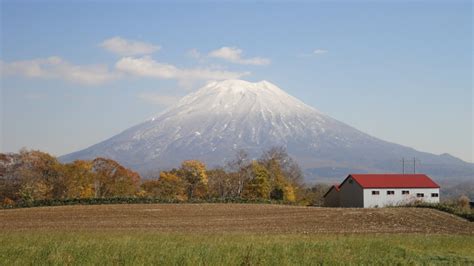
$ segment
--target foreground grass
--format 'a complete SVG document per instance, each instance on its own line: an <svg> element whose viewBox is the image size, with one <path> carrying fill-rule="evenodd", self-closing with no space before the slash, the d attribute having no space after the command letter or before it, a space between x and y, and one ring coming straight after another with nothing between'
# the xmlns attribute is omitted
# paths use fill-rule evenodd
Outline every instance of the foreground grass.
<svg viewBox="0 0 474 266"><path fill-rule="evenodd" d="M29 232L9 232L0 234L0 265L42 265L46 264L93 265L138 265L142 264L167 265L171 264L188 265L272 265L317 264L346 264L350 263L365 264L474 264L474 236L467 235L419 235L415 234L397 235L295 235L259 235L255 234L191 235L138 232L102 232L98 233L88 232Z"/></svg>

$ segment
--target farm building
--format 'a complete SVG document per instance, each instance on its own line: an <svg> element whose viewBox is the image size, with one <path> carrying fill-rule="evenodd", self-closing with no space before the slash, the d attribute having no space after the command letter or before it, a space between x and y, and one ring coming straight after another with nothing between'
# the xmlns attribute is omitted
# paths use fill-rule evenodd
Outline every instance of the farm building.
<svg viewBox="0 0 474 266"><path fill-rule="evenodd" d="M339 194L340 188L339 190L339 185L333 185L328 191L324 196L324 205L327 207L340 207L340 199Z"/></svg>
<svg viewBox="0 0 474 266"><path fill-rule="evenodd" d="M401 205L416 201L421 201L431 203L439 203L439 185L426 175L422 174L351 174L345 178L341 184L332 186L324 196L324 202L327 207L361 207L368 208Z"/></svg>

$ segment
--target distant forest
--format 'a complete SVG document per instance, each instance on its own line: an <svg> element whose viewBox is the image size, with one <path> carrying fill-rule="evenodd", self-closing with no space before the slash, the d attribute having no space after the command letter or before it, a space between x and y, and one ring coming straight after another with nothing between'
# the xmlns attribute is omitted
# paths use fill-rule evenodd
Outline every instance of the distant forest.
<svg viewBox="0 0 474 266"><path fill-rule="evenodd" d="M34 150L22 150L18 153L0 154L0 204L7 206L12 206L40 200L51 200L126 197L153 198L183 202L195 200L228 199L261 200L273 200L297 204L321 206L323 197L329 186L322 184L308 186L303 183L303 173L298 164L289 156L284 148L276 147L263 152L259 159L251 160L244 151L239 151L235 154L235 158L224 166L208 170L203 162L196 160L183 161L180 167L169 171L162 171L153 178L143 179L138 173L124 167L114 160L103 158L97 158L93 160L78 160L71 163L63 164L50 154Z"/></svg>

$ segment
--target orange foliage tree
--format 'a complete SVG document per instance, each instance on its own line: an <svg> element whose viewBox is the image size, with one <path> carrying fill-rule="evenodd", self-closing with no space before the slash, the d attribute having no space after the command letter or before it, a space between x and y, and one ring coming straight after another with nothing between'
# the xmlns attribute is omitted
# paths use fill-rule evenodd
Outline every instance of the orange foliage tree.
<svg viewBox="0 0 474 266"><path fill-rule="evenodd" d="M95 196L94 185L95 174L92 171L92 163L93 162L89 161L78 160L71 163L64 165L64 173L68 178L66 182L67 193L66 191L67 198L91 198Z"/></svg>
<svg viewBox="0 0 474 266"><path fill-rule="evenodd" d="M134 195L138 192L140 182L140 178L139 174L122 166L113 160L102 158L97 158L92 161L92 171L95 175L94 178L94 187L95 197L129 196Z"/></svg>
<svg viewBox="0 0 474 266"><path fill-rule="evenodd" d="M162 171L160 175L159 179L146 180L142 184L142 188L145 192L145 195L155 197L166 199L174 199L178 200L183 201L187 199L186 184L182 178L178 176L175 172L168 172Z"/></svg>

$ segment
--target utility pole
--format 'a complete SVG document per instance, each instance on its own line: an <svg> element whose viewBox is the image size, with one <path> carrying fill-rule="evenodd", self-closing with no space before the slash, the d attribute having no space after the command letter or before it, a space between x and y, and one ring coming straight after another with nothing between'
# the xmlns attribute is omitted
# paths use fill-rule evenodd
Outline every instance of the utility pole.
<svg viewBox="0 0 474 266"><path fill-rule="evenodd" d="M402 159L402 173L405 174L405 161L403 156Z"/></svg>
<svg viewBox="0 0 474 266"><path fill-rule="evenodd" d="M413 157L413 173L416 174L416 163L420 161L415 158L417 157Z"/></svg>

